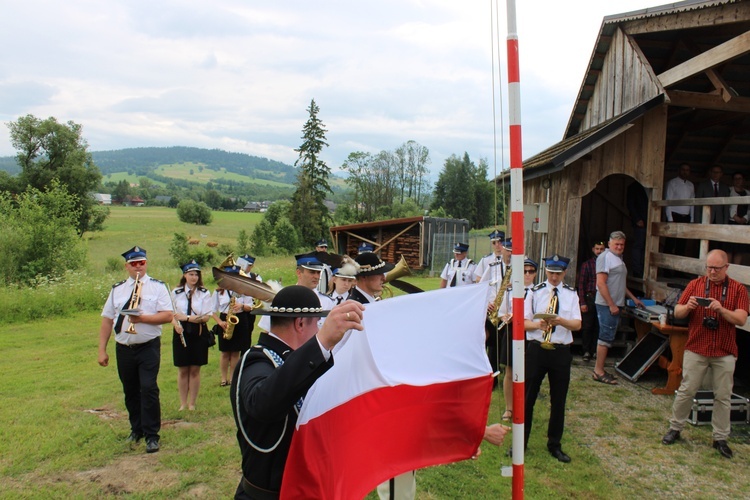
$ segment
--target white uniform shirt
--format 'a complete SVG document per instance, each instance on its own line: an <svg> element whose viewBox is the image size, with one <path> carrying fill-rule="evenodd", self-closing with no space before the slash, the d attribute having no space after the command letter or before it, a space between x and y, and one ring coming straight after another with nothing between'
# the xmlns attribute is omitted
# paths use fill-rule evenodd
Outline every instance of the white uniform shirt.
<svg viewBox="0 0 750 500"><path fill-rule="evenodd" d="M212 311L218 313L227 313L231 297L235 296L235 304L252 305L253 301L252 297L245 296L231 291L225 290L221 293L217 289L211 297Z"/></svg>
<svg viewBox="0 0 750 500"><path fill-rule="evenodd" d="M485 275L491 263L495 263L502 260L502 255L496 256L494 252L481 258L476 267L474 271L475 275L475 279L480 277L480 281L488 281L489 278L485 279ZM506 267L503 263L502 268Z"/></svg>
<svg viewBox="0 0 750 500"><path fill-rule="evenodd" d="M215 311L214 306L214 301L210 293L204 288L198 288L193 292L191 300L191 308L189 312L187 309L187 295L183 287L179 287L173 290L172 295L176 313L181 313L192 317L197 316L209 315Z"/></svg>
<svg viewBox="0 0 750 500"><path fill-rule="evenodd" d="M524 318L533 321L534 314L547 312L552 295L553 286L547 281L531 289L524 304L525 308ZM564 319L581 320L581 315L578 296L574 289L562 283L557 286L559 307L557 315ZM551 343L567 345L573 342L572 332L559 324L551 335ZM540 329L525 332L528 340L543 341L543 331Z"/></svg>
<svg viewBox="0 0 750 500"><path fill-rule="evenodd" d="M440 276L440 278L447 281L447 286L450 287L453 281L454 275L456 278L455 286L461 286L475 283L476 278L474 273L477 265L470 259L466 258L460 261L454 258L449 261L444 268Z"/></svg>
<svg viewBox="0 0 750 500"><path fill-rule="evenodd" d="M691 199L695 198L694 184L688 180L684 180L679 177L676 177L668 181L665 194L665 200L684 199ZM672 213L684 215L690 215L690 222L694 221L694 206L679 206L669 207L665 209L667 221L673 221Z"/></svg>
<svg viewBox="0 0 750 500"><path fill-rule="evenodd" d="M173 308L170 293L165 283L145 275L140 280L142 284L141 289L141 298L139 307L144 315L151 315L164 311L173 312ZM129 308L135 280L130 278L113 286L100 316L113 319L115 327L121 310ZM136 334L127 333L130 323L127 315L125 315L121 325L120 333L115 333L116 342L126 345L145 343L161 335L161 325L157 325L140 323L135 325Z"/></svg>

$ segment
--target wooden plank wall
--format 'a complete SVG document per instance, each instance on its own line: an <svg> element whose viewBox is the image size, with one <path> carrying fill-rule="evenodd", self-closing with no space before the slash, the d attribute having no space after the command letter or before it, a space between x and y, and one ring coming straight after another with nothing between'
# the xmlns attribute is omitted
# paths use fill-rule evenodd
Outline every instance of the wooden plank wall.
<svg viewBox="0 0 750 500"><path fill-rule="evenodd" d="M579 240L597 237L606 238L612 230L623 230L628 233L630 226L626 206L626 188L635 178L646 188L651 200L662 200L664 148L667 122L666 104L652 110L638 120L627 130L560 171L550 175L551 187L549 191L550 221L545 250L541 250L542 234L526 231L525 238L527 253L535 260L556 252L572 259L570 269L566 275L566 281L573 284L579 260L588 256L589 241L583 242L584 248L579 250ZM542 187L542 177L524 182L524 204L541 203L547 201L547 192ZM647 238L646 256L652 251L658 252L659 237ZM656 209L651 213L651 220L658 220L660 210ZM581 232L582 220L586 226L583 236Z"/></svg>
<svg viewBox="0 0 750 500"><path fill-rule="evenodd" d="M601 72L596 82L593 94L589 102L589 106L582 122L580 132L623 113L658 95L662 90L650 66L633 40L618 28L613 35L609 50L606 54Z"/></svg>

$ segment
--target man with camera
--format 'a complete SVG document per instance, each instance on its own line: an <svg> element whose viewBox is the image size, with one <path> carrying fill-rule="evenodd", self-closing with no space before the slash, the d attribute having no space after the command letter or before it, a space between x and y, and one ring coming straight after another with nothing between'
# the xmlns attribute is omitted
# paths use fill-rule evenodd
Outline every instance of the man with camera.
<svg viewBox="0 0 750 500"><path fill-rule="evenodd" d="M744 325L748 316L749 299L747 289L740 283L727 276L728 258L724 251L716 249L708 253L706 264L706 276L697 278L688 283L674 310L675 318L689 318L688 335L683 362L683 380L675 396L669 430L662 439L663 444L670 445L679 439L691 410L694 396L700 388L707 370L711 367L714 404L712 416L713 446L725 458L732 458L733 453L726 441L730 433L730 402L733 385L733 377L738 351L736 340L736 326Z"/></svg>

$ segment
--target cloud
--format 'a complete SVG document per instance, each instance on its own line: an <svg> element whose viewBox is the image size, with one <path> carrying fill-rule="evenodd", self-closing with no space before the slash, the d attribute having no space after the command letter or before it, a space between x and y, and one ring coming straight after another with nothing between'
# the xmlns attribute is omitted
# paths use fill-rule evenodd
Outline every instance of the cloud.
<svg viewBox="0 0 750 500"><path fill-rule="evenodd" d="M492 2L456 2L452 0L385 0L378 2L355 2L338 0L267 2L252 0L165 0L160 2L73 0L61 3L31 0L4 5L0 44L7 48L0 64L0 117L6 122L28 113L81 123L92 151L162 144L226 149L293 163L311 98L317 101L330 145L322 157L335 170L351 152L392 150L411 138L430 149L435 175L449 155L468 152L472 158L506 158L507 102L505 60L505 2L496 10ZM542 0L517 3L521 52L522 108L525 158L561 139L603 16L659 3L652 0L579 0L574 9L564 2ZM6 135L0 134L0 155L15 154ZM495 23L501 37L493 43L489 32Z"/></svg>

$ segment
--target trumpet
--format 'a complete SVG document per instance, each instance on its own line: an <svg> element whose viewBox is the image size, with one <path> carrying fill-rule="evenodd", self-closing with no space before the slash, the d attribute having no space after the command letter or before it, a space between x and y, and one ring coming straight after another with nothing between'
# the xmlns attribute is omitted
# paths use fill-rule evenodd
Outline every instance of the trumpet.
<svg viewBox="0 0 750 500"><path fill-rule="evenodd" d="M142 289L142 282L140 279L140 273L137 272L134 284L134 288L133 293L127 310L137 310L140 305ZM130 334L137 334L134 324L129 322L129 325L126 332Z"/></svg>
<svg viewBox="0 0 750 500"><path fill-rule="evenodd" d="M548 350L552 350L555 349L554 345L551 341L552 331L555 327L548 323L550 318L545 318L545 321L547 321L547 326L543 332L543 339L541 343L541 347ZM553 294L547 309L547 315L551 315L555 314L555 310L558 302L558 298L557 293Z"/></svg>

